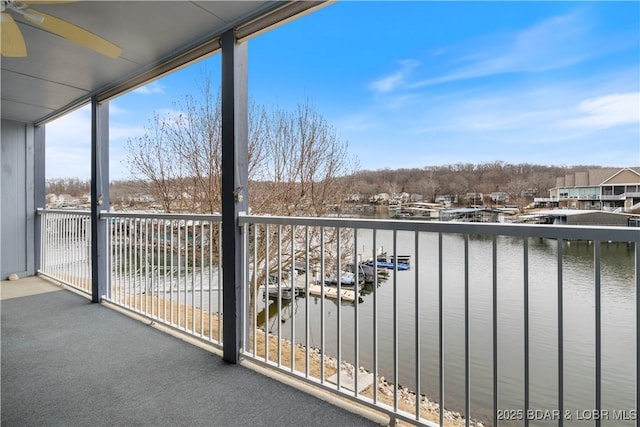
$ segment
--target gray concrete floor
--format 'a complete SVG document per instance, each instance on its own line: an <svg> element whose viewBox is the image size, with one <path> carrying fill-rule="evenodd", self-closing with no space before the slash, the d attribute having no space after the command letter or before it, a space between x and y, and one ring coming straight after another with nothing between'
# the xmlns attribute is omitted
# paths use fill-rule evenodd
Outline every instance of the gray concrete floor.
<svg viewBox="0 0 640 427"><path fill-rule="evenodd" d="M41 278L31 277L12 282L2 281L0 285L1 339L1 426L130 426L363 426L379 424L240 365L227 364L216 354L195 346L100 304L92 304L87 298L65 290Z"/></svg>

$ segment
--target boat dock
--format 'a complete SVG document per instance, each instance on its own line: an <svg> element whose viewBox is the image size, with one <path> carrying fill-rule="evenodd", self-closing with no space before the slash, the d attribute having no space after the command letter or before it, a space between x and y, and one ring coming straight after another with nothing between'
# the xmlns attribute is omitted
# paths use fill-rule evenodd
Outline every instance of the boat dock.
<svg viewBox="0 0 640 427"><path fill-rule="evenodd" d="M343 289L341 288L339 296L341 301L351 302L355 301L356 297L356 291L349 289ZM329 286L324 286L324 297L332 299L338 299L338 291L337 287ZM319 285L309 285L308 292L310 295L322 297L323 286Z"/></svg>

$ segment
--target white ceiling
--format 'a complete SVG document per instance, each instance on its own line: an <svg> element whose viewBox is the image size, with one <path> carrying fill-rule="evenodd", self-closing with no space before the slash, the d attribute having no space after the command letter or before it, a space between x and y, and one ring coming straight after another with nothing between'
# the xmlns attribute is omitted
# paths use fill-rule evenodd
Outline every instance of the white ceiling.
<svg viewBox="0 0 640 427"><path fill-rule="evenodd" d="M28 52L27 58L14 58L2 57L1 72L1 118L28 123L42 123L86 101L92 96L113 95L137 85L186 60L177 58L193 58L216 50L218 44L210 42L226 31L253 22L248 32L255 32L316 7L324 2L224 1L76 1L76 2L31 6L32 8L63 19L97 34L122 48L121 57L113 59L73 43L13 14L24 37Z"/></svg>

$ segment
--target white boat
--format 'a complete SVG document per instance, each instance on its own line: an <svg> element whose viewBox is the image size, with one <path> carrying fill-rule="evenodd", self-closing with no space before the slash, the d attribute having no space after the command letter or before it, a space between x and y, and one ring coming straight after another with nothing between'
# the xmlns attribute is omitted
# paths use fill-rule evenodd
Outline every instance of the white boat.
<svg viewBox="0 0 640 427"><path fill-rule="evenodd" d="M276 278L269 278L269 284L267 288L268 295L270 299L274 299L291 300L295 297L300 296L301 292L299 288L293 288L290 282L281 281L279 287ZM265 289L264 283L259 287L264 293Z"/></svg>
<svg viewBox="0 0 640 427"><path fill-rule="evenodd" d="M340 282L341 286L348 287L354 287L356 280L356 276L353 272L345 271L341 271ZM325 277L324 283L330 285L337 285L338 283L337 275L333 274ZM358 280L362 283L364 280L364 276L359 276Z"/></svg>

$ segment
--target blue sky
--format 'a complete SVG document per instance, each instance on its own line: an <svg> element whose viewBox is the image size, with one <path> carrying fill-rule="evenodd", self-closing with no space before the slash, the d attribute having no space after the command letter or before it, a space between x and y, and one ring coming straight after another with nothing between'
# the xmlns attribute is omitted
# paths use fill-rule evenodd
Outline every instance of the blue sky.
<svg viewBox="0 0 640 427"><path fill-rule="evenodd" d="M359 160L361 169L406 168L445 164L496 161L561 165L591 164L607 166L640 166L640 2L550 2L434 2L386 2L340 1L249 41L249 91L251 99L262 105L290 108L307 99L333 126ZM110 105L110 179L124 179L131 177L123 163L126 139L141 136L153 112L170 113L175 110L174 100L194 91L202 73L210 73L214 82L219 82L220 59L219 54L113 100ZM84 108L47 125L47 177L89 177L89 110Z"/></svg>

